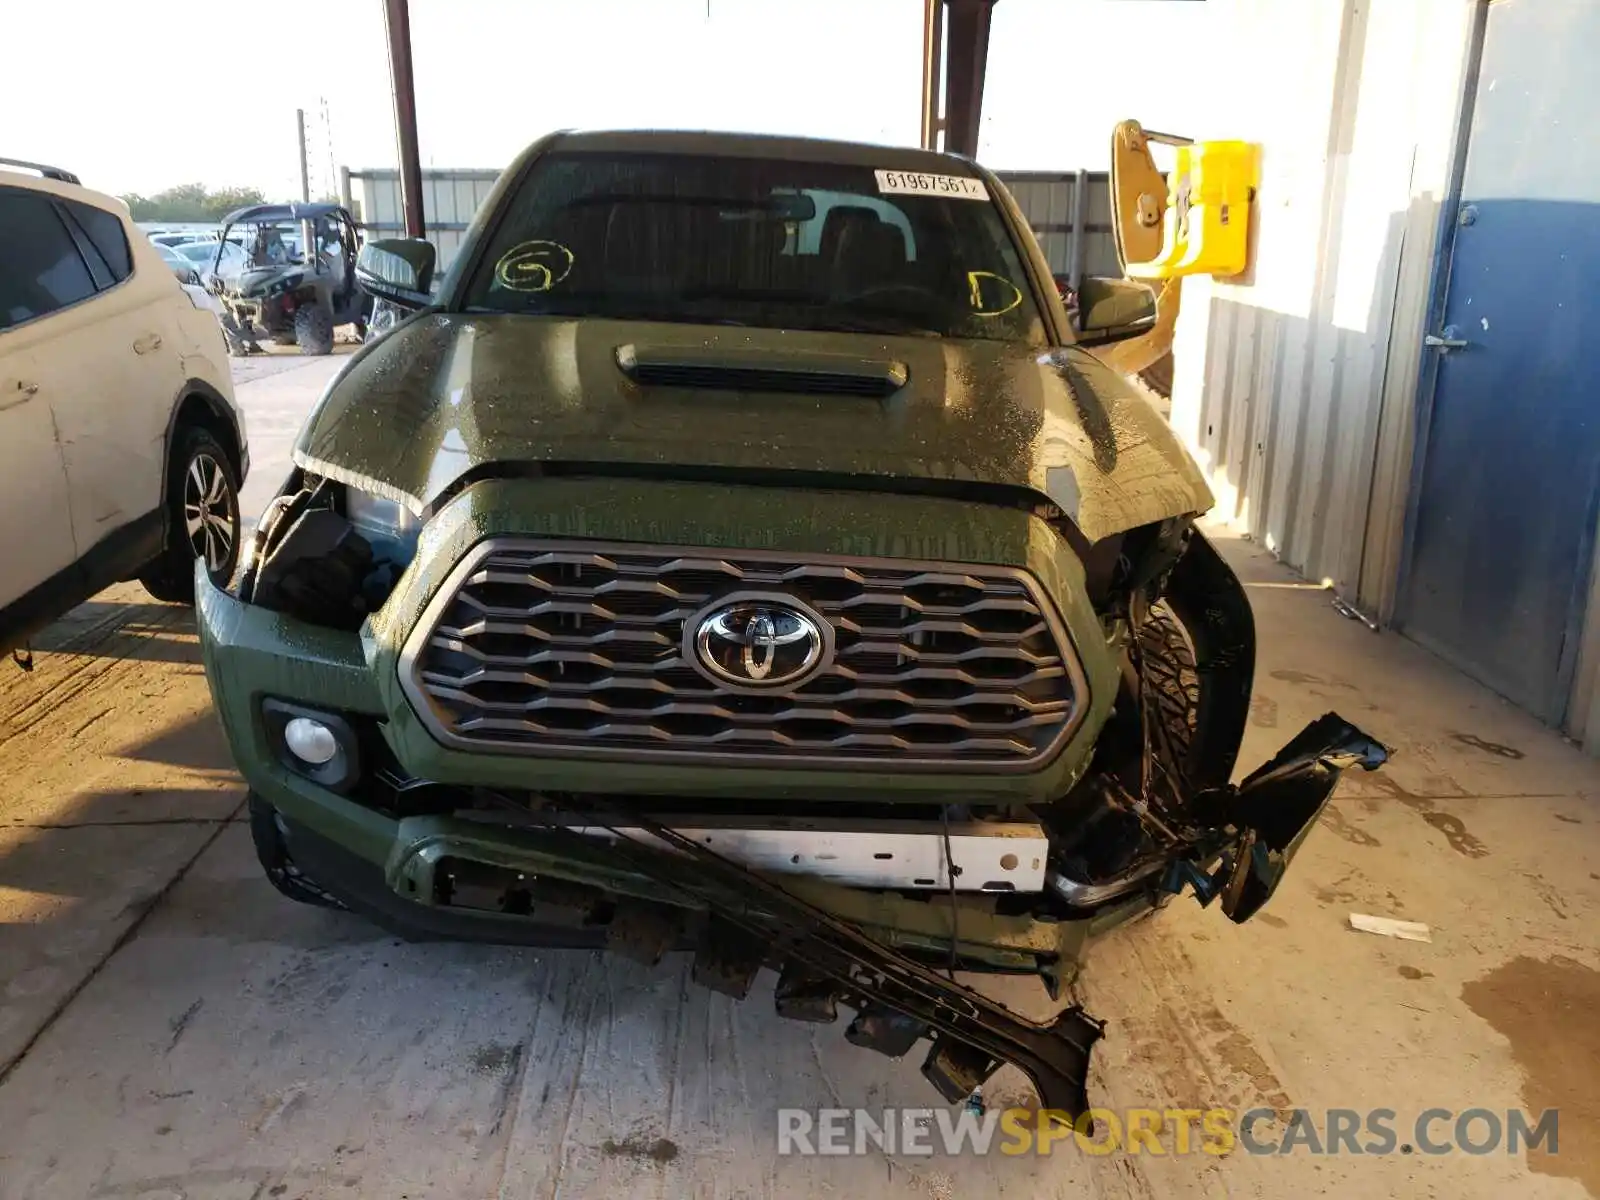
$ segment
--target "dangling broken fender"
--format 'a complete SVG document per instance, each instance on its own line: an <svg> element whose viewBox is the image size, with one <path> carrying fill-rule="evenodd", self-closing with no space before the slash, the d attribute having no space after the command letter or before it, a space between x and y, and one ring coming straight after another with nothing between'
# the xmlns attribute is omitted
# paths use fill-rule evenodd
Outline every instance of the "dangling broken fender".
<svg viewBox="0 0 1600 1200"><path fill-rule="evenodd" d="M1357 766L1372 772L1388 761L1390 749L1335 713L1328 713L1312 722L1243 782L1196 797L1196 810L1214 824L1231 826L1238 834L1219 884L1223 910L1235 923L1242 923L1259 911L1276 890L1287 868L1327 804L1344 770Z"/></svg>

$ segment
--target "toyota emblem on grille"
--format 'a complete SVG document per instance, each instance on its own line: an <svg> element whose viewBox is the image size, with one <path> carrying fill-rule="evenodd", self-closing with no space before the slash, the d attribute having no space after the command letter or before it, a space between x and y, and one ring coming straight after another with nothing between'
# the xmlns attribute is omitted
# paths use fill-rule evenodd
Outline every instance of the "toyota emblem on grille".
<svg viewBox="0 0 1600 1200"><path fill-rule="evenodd" d="M716 605L700 612L686 622L684 657L713 683L738 689L763 690L795 685L824 666L832 652L832 628L826 620L793 597L752 593L722 598Z"/></svg>

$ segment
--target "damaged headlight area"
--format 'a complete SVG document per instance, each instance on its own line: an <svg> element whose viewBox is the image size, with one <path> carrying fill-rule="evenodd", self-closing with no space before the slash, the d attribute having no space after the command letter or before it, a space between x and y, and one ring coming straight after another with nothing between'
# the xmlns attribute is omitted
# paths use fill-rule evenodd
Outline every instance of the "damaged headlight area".
<svg viewBox="0 0 1600 1200"><path fill-rule="evenodd" d="M399 577L414 556L421 522L404 504L297 470L264 513L242 563L238 589L239 599L320 626L353 630L387 599Z"/></svg>

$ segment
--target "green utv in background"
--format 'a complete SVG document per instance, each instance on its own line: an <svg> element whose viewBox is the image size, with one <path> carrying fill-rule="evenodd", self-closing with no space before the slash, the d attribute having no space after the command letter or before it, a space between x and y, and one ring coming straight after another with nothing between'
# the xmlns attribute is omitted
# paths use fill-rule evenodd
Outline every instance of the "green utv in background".
<svg viewBox="0 0 1600 1200"><path fill-rule="evenodd" d="M1213 502L1199 470L1153 408L1081 346L1139 335L1155 315L1149 291L1125 280L1085 280L1075 335L1030 231L996 177L965 159L923 151L749 136L592 132L538 141L500 178L435 299L429 244L380 240L362 250L362 287L414 315L349 359L304 427L288 484L264 516L232 592L196 575L206 672L251 798L252 829L265 872L292 899L353 908L407 934L611 948L652 962L672 948L693 949L698 980L742 996L761 967L776 969L779 1011L819 1022L852 1008L849 1040L897 1056L930 1038L925 1074L954 1101L1007 1060L1030 1074L1048 1107L1078 1113L1097 1022L1073 1007L1047 1027L1023 1020L952 981L954 969L1039 975L1054 995L1074 975L1086 937L1187 887L1241 921L1265 903L1347 765L1379 766L1385 749L1330 713L1239 786L1230 785L1251 692L1254 629L1244 590L1192 523Z"/></svg>

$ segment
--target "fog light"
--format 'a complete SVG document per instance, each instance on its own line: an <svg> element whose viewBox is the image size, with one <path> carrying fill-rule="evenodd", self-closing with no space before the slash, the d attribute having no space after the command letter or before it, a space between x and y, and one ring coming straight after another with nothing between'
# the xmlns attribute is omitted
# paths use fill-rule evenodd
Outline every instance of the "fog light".
<svg viewBox="0 0 1600 1200"><path fill-rule="evenodd" d="M307 717L294 717L286 723L282 732L286 747L299 759L312 766L321 766L333 760L339 749L337 738L331 729L321 722Z"/></svg>
<svg viewBox="0 0 1600 1200"><path fill-rule="evenodd" d="M340 715L270 698L262 698L261 710L265 731L275 757L288 770L323 787L342 792L349 791L361 778L361 754L357 733L348 720Z"/></svg>

